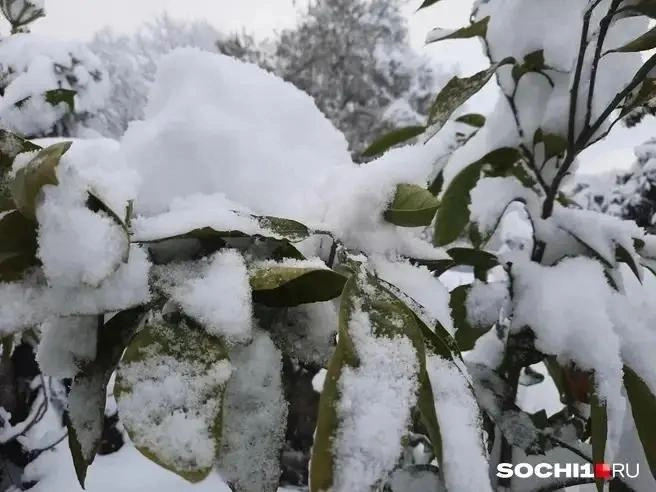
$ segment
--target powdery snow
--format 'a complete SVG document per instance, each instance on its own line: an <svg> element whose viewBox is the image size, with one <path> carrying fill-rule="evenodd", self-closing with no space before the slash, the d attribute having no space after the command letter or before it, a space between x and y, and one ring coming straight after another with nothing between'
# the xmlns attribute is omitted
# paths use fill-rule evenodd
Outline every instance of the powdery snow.
<svg viewBox="0 0 656 492"><path fill-rule="evenodd" d="M461 370L452 363L437 356L428 356L427 361L427 370L434 394L436 411L442 437L443 459L443 475L447 489L460 492L479 492L492 491L489 475L489 465L483 447L480 415L478 405Z"/></svg>
<svg viewBox="0 0 656 492"><path fill-rule="evenodd" d="M63 317L50 320L41 325L41 335L36 356L37 361L43 374L58 378L70 378L76 375L80 368L81 364L95 359L97 338L98 322L98 316L78 316L76 317Z"/></svg>
<svg viewBox="0 0 656 492"><path fill-rule="evenodd" d="M217 253L211 258L208 266L199 277L188 280L175 288L172 293L172 298L177 301L185 312L200 322L209 333L222 338L230 343L246 342L251 336L252 324L252 304L248 273L243 257L237 251L229 250Z"/></svg>
<svg viewBox="0 0 656 492"><path fill-rule="evenodd" d="M410 410L416 400L418 385L417 376L419 365L414 347L408 338L396 338L374 337L370 319L366 312L356 309L349 320L349 331L361 363L358 368L344 367L338 382L340 397L337 407L340 424L334 443L335 465L334 492L368 492L371 486L393 469L401 453L401 440L406 434L410 416Z"/></svg>
<svg viewBox="0 0 656 492"><path fill-rule="evenodd" d="M486 283L476 280L473 282L465 304L468 322L475 327L486 328L493 326L497 322L502 311L509 298L508 288L506 282L496 282Z"/></svg>

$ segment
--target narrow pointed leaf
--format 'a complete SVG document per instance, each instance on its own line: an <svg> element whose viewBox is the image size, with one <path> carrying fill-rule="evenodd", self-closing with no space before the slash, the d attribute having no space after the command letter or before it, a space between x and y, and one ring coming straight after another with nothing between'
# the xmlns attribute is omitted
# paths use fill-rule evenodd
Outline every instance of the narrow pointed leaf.
<svg viewBox="0 0 656 492"><path fill-rule="evenodd" d="M462 123L476 128L480 128L484 126L486 121L486 117L480 114L474 113L470 113L459 117L454 121Z"/></svg>
<svg viewBox="0 0 656 492"><path fill-rule="evenodd" d="M652 27L649 31L632 41L617 49L611 50L611 52L637 52L650 50L656 48L656 27Z"/></svg>
<svg viewBox="0 0 656 492"><path fill-rule="evenodd" d="M647 385L630 367L624 365L624 384L627 394L636 428L648 463L652 474L656 477L656 428L653 421L656 410L656 398Z"/></svg>
<svg viewBox="0 0 656 492"><path fill-rule="evenodd" d="M490 18L486 17L480 20L462 28L454 30L448 29L436 28L429 32L426 39L426 45L434 42L452 39L464 39L476 37L485 37L487 33L487 30Z"/></svg>
<svg viewBox="0 0 656 492"><path fill-rule="evenodd" d="M410 126L396 129L384 135L373 142L362 154L363 157L373 157L382 154L389 149L395 146L410 140L422 134L426 130L426 126Z"/></svg>
<svg viewBox="0 0 656 492"><path fill-rule="evenodd" d="M607 412L605 403L599 401L597 395L593 392L591 402L591 413L590 417L591 427L591 435L592 459L593 463L604 463L607 434ZM604 482L602 479L595 480L598 491L603 492Z"/></svg>

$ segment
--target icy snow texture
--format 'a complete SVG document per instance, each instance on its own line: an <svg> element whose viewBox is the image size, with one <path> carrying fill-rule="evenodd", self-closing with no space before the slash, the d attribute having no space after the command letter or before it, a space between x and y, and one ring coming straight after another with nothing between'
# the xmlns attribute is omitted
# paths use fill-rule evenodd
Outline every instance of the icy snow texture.
<svg viewBox="0 0 656 492"><path fill-rule="evenodd" d="M233 366L233 373L227 386L225 395L222 443L218 465L222 477L236 485L238 490L245 492L274 492L277 488L280 471L279 466L279 455L284 439L287 414L287 404L284 399L281 379L282 363L280 353L266 333L257 331L250 345L235 348L231 353L231 362Z"/></svg>
<svg viewBox="0 0 656 492"><path fill-rule="evenodd" d="M489 476L489 465L482 446L479 409L474 396L469 388L469 384L461 372L453 363L436 356L428 356L427 361L427 370L434 394L436 411L442 435L444 478L447 489L462 492L479 492L492 491Z"/></svg>
<svg viewBox="0 0 656 492"><path fill-rule="evenodd" d="M0 121L4 127L29 136L35 136L47 134L68 109L63 103L54 108L41 96L47 91L61 88L76 90L75 109L76 114L92 113L101 108L109 97L110 83L100 61L89 49L78 43L57 41L35 34L27 33L14 35L4 38L0 44L0 59L6 71L10 67L13 71L6 80L7 85L4 94L0 99ZM18 109L13 104L31 96L37 96Z"/></svg>
<svg viewBox="0 0 656 492"><path fill-rule="evenodd" d="M335 469L334 492L368 492L378 479L393 469L401 453L401 440L406 433L410 417L410 410L414 404L418 387L417 376L419 365L414 347L408 338L399 337L392 339L373 336L371 321L367 313L356 308L349 321L349 330L361 365L357 368L344 367L338 382L340 394L337 410L340 424L334 443Z"/></svg>
<svg viewBox="0 0 656 492"><path fill-rule="evenodd" d="M98 320L96 316L82 316L76 317L72 316L52 319L41 325L41 335L36 356L37 361L43 374L57 378L69 378L75 376L80 368L80 364L95 359L97 338Z"/></svg>
<svg viewBox="0 0 656 492"><path fill-rule="evenodd" d="M242 256L236 251L228 250L216 254L211 258L210 263L200 277L190 279L174 289L172 296L187 314L199 321L210 334L220 337L229 343L237 343L246 341L251 337L252 323L252 304L248 273Z"/></svg>
<svg viewBox="0 0 656 492"><path fill-rule="evenodd" d="M210 432L222 403L218 390L230 377L232 365L226 360L218 360L208 368L205 363L188 360L180 360L170 356L153 354L140 361L131 362L121 367L121 378L130 391L121 394L118 401L121 419L132 431L136 446L155 452L164 463L179 470L202 470L212 466L217 451L214 438Z"/></svg>

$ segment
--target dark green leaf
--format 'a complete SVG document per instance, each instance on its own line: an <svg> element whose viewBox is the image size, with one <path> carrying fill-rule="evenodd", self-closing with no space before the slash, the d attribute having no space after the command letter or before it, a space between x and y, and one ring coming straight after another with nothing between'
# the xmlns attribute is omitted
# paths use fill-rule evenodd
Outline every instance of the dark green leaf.
<svg viewBox="0 0 656 492"><path fill-rule="evenodd" d="M434 195L427 189L416 185L408 184L399 184L397 188L394 198L388 209L384 213L384 218L389 222L398 226L409 227L417 227L430 225L437 210L438 202Z"/></svg>
<svg viewBox="0 0 656 492"><path fill-rule="evenodd" d="M489 81L499 67L514 62L513 58L507 58L494 64L487 69L465 78L453 77L445 86L438 95L430 108L428 124L432 133L436 133L448 120L457 108L463 104Z"/></svg>
<svg viewBox="0 0 656 492"><path fill-rule="evenodd" d="M656 477L656 427L653 420L656 413L656 398L647 385L632 369L625 365L624 368L624 384L635 424L644 452L652 474Z"/></svg>
<svg viewBox="0 0 656 492"><path fill-rule="evenodd" d="M605 454L607 435L607 412L605 403L599 401L597 395L593 392L591 399L591 413L590 417L591 429L592 463L605 463ZM602 479L595 480L598 491L603 492L604 482Z"/></svg>
<svg viewBox="0 0 656 492"><path fill-rule="evenodd" d="M45 101L54 106L64 102L69 108L70 113L75 113L75 99L76 91L73 90L60 88L61 89L57 89L51 90L45 92Z"/></svg>
<svg viewBox="0 0 656 492"><path fill-rule="evenodd" d="M290 307L304 304L331 300L339 296L346 282L346 277L332 270L310 267L265 266L256 269L251 275L250 282L253 293L253 300L264 305L275 307Z"/></svg>
<svg viewBox="0 0 656 492"><path fill-rule="evenodd" d="M292 242L298 242L303 240L310 236L311 232L309 228L303 224L297 221L289 219L269 216L251 216L258 221L259 225L266 230L271 231L274 235Z"/></svg>
<svg viewBox="0 0 656 492"><path fill-rule="evenodd" d="M383 153L389 149L397 145L412 139L422 134L427 129L423 126L410 126L396 129L375 140L362 154L363 157L373 157Z"/></svg>
<svg viewBox="0 0 656 492"><path fill-rule="evenodd" d="M410 259L410 263L414 265L427 267L426 268L430 271L434 273L434 275L438 277L453 267L456 266L456 262L450 259L429 260L421 259Z"/></svg>
<svg viewBox="0 0 656 492"><path fill-rule="evenodd" d="M514 148L500 148L491 152L479 160L466 167L457 174L448 186L442 197L438 208L434 239L434 243L440 247L456 240L462 234L470 220L469 205L471 201L470 193L478 181L485 165L490 165L495 172L502 173L513 166L521 156L518 150Z"/></svg>
<svg viewBox="0 0 656 492"><path fill-rule="evenodd" d="M98 349L96 359L84 365L73 380L68 400L69 409L67 423L69 444L78 481L83 488L88 468L94 460L103 435L103 431L107 385L126 347L135 333L146 311L142 306L119 312L106 323L102 323L102 314L100 317L97 344ZM92 402L93 412L88 411Z"/></svg>
<svg viewBox="0 0 656 492"><path fill-rule="evenodd" d="M656 96L656 78L645 78L640 84L638 90L631 95L628 96L623 105L619 116L624 117L640 106L650 103Z"/></svg>
<svg viewBox="0 0 656 492"><path fill-rule="evenodd" d="M455 121L477 128L481 128L485 125L486 119L483 115L475 113L470 113L462 116L458 117Z"/></svg>
<svg viewBox="0 0 656 492"><path fill-rule="evenodd" d="M62 142L53 145L41 150L26 166L18 170L11 184L11 189L12 197L18 209L26 217L33 220L36 218L36 208L39 195L43 186L48 185L57 185L56 168L62 155L70 148L72 142Z"/></svg>
<svg viewBox="0 0 656 492"><path fill-rule="evenodd" d="M522 76L530 72L540 72L545 69L544 52L542 49L528 54L524 58L523 63L514 65L511 73L516 84Z"/></svg>
<svg viewBox="0 0 656 492"><path fill-rule="evenodd" d="M467 318L466 301L471 289L471 285L462 285L453 290L450 295L450 308L456 330L455 339L460 350L465 351L472 350L476 342L481 336L485 334L487 330L472 326L469 322Z"/></svg>
<svg viewBox="0 0 656 492"><path fill-rule="evenodd" d="M37 248L37 231L34 223L28 220L19 212L15 210L4 213L0 218L0 281L14 281L19 280L26 269L41 264L36 256Z"/></svg>
<svg viewBox="0 0 656 492"><path fill-rule="evenodd" d="M616 247L616 257L617 261L627 264L638 280L642 283L642 270L633 255L621 245L617 244Z"/></svg>
<svg viewBox="0 0 656 492"><path fill-rule="evenodd" d="M125 237L124 252L122 258L123 263L127 263L129 259L130 240L128 227L121 217L102 201L97 195L90 191L89 190L86 205L92 212L97 213L102 212L115 222L123 230Z"/></svg>
<svg viewBox="0 0 656 492"><path fill-rule="evenodd" d="M487 33L487 30L490 18L486 17L480 20L462 28L455 30L447 30L439 28L432 30L428 35L426 39L426 43L429 44L434 42L452 39L464 39L476 37L485 37Z"/></svg>
<svg viewBox="0 0 656 492"><path fill-rule="evenodd" d="M424 0L418 9L422 9L433 5L440 1L441 0Z"/></svg>
<svg viewBox="0 0 656 492"><path fill-rule="evenodd" d="M495 255L483 250L467 248L452 248L446 251L454 260L459 265L465 265L482 269L483 271L487 271L499 265L497 258Z"/></svg>
<svg viewBox="0 0 656 492"><path fill-rule="evenodd" d="M545 157L544 160L547 161L554 157L563 155L567 148L567 141L565 137L556 134L544 133L542 129L538 129L535 133L534 138L534 146L542 142L544 146Z"/></svg>

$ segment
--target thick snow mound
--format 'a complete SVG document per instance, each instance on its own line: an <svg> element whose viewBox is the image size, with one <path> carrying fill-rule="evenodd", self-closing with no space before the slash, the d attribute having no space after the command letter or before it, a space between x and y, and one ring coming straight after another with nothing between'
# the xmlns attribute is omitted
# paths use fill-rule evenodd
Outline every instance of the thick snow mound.
<svg viewBox="0 0 656 492"><path fill-rule="evenodd" d="M172 199L200 193L204 194L225 193L229 199L250 207L256 212L286 216L299 216L308 205L318 181L326 178L320 170L354 166L348 152L346 140L318 110L311 97L257 66L243 63L229 57L189 48L174 51L162 60L146 111L145 121L132 123L124 136L123 149L126 158L142 176L143 181L137 202L137 211L149 215L166 211Z"/></svg>

